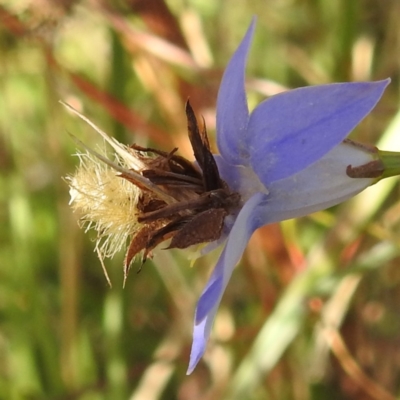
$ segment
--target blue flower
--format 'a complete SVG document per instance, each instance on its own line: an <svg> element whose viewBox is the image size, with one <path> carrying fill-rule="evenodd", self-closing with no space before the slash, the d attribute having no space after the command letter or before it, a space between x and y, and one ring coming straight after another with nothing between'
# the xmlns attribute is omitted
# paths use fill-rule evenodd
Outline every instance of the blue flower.
<svg viewBox="0 0 400 400"><path fill-rule="evenodd" d="M245 65L255 26L254 19L244 38L228 64L222 79L217 102L217 141L220 154L216 159L221 176L231 189L239 193L242 201L237 214L226 217L223 235L214 245L226 240L224 249L198 302L195 317L193 339L188 374L192 372L203 355L221 298L233 271L254 231L263 225L305 215L337 204L355 195L375 182L381 173L378 151L352 142L345 138L373 108L381 97L389 81L330 84L293 90L272 97L259 104L249 115L245 90Z"/></svg>

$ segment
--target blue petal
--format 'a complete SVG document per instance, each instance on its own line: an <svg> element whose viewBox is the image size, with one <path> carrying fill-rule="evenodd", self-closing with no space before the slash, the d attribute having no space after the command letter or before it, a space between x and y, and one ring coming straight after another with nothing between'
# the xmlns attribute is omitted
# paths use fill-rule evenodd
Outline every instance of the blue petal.
<svg viewBox="0 0 400 400"><path fill-rule="evenodd" d="M345 142L336 147L315 163L302 171L287 178L269 184L270 193L268 200L269 223L303 216L338 204L354 196L375 182L377 178L349 178L345 172L348 165L357 166L365 165L373 160L373 155L362 148Z"/></svg>
<svg viewBox="0 0 400 400"><path fill-rule="evenodd" d="M235 267L241 257L249 239L255 230L259 227L267 223L265 206L267 197L264 193L255 193L245 204L239 213L230 233L225 247L204 291L199 300L196 311L193 337L193 341L188 372L189 375L194 369L204 352L211 330L213 321L224 291Z"/></svg>
<svg viewBox="0 0 400 400"><path fill-rule="evenodd" d="M219 303L219 301L214 308L203 321L198 324L194 326L193 336L193 340L190 358L189 365L187 371L187 375L191 374L204 354L209 336L211 331L212 326Z"/></svg>
<svg viewBox="0 0 400 400"><path fill-rule="evenodd" d="M217 113L216 117L217 137L218 148L221 154L228 163L235 165L242 164L244 158L248 158L246 142L246 134L249 115L245 90L245 69L248 51L251 43L256 21L254 18L244 38L228 64L223 76L219 90L217 102Z"/></svg>
<svg viewBox="0 0 400 400"><path fill-rule="evenodd" d="M390 80L385 81L358 83L341 83L302 88L290 91L274 96L260 104L253 112L250 117L248 128L249 151L251 156L251 165L260 179L267 187L269 183L288 177L304 169L315 162L340 143L371 110L379 100Z"/></svg>

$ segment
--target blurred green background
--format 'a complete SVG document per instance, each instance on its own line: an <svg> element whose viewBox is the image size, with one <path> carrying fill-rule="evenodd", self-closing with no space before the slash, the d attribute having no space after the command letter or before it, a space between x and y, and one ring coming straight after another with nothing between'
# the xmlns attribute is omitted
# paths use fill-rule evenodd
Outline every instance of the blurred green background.
<svg viewBox="0 0 400 400"><path fill-rule="evenodd" d="M60 105L57 100L69 102L117 140L170 150L178 146L181 154L191 158L183 105L189 96L196 111L204 116L214 150L216 93L223 70L254 14L259 18L247 69L249 102L252 107L266 97L288 88L339 81L393 79L380 104L350 137L389 150L400 150L399 81L400 55L400 0L118 0L0 0L0 238L0 399L154 400L159 399L249 399L328 400L332 399L387 400L400 396L400 195L398 178L383 181L347 203L302 219L264 227L254 235L224 297L204 359L191 376L185 376L190 350L194 305L219 254L210 254L190 268L189 251L157 251L139 275L133 269L123 290L122 255L106 262L113 286L109 288L94 250L94 235L78 229L78 216L70 211L68 187L62 178L76 170L75 145L66 132L71 132L92 147L101 142L94 132Z"/></svg>

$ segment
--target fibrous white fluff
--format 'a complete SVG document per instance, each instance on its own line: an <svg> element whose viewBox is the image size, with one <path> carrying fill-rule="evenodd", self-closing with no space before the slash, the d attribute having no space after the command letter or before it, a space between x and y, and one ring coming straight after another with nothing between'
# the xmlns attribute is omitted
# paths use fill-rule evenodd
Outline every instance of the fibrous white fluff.
<svg viewBox="0 0 400 400"><path fill-rule="evenodd" d="M66 177L70 186L70 206L82 214L81 225L85 227L85 232L92 228L97 231L96 250L104 257L112 257L127 244L127 239L138 232L140 225L137 220L137 206L140 194L140 190L135 185L123 178L112 168L88 152L76 154L80 160L80 164L74 175ZM129 166L122 157L116 154L115 163L128 170ZM106 152L102 149L101 154L106 156Z"/></svg>

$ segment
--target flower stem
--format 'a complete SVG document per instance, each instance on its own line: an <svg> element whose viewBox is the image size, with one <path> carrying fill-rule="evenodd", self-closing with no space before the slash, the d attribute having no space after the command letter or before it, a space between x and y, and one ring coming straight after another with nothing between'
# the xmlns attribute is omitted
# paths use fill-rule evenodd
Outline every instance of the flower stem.
<svg viewBox="0 0 400 400"><path fill-rule="evenodd" d="M400 175L400 152L398 152L382 151L378 150L379 158L383 164L384 165L384 169L383 173L379 179L383 179L389 177Z"/></svg>

